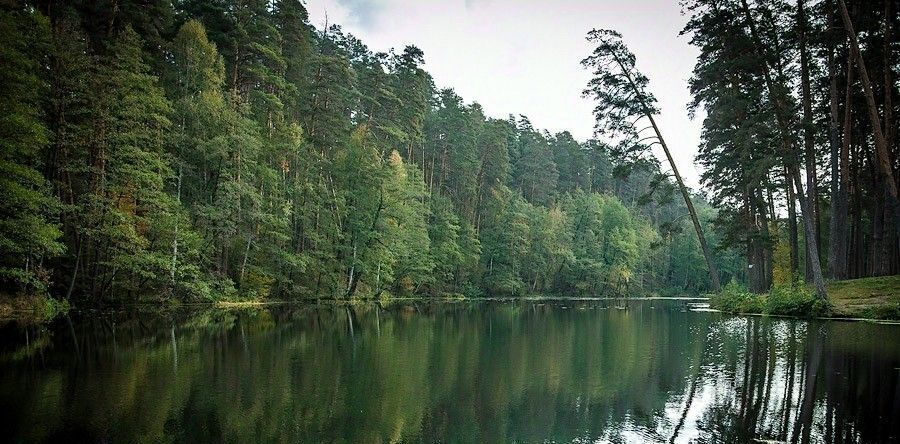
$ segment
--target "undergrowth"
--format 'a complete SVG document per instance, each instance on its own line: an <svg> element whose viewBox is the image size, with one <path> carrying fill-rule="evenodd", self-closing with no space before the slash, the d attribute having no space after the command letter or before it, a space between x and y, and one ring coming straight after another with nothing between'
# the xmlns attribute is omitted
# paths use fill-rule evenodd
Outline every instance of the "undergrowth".
<svg viewBox="0 0 900 444"><path fill-rule="evenodd" d="M818 299L812 290L800 282L775 285L768 294L754 294L741 285L732 281L718 293L710 296L710 307L727 313L748 314L762 314L807 317L824 316L831 312L828 302Z"/></svg>

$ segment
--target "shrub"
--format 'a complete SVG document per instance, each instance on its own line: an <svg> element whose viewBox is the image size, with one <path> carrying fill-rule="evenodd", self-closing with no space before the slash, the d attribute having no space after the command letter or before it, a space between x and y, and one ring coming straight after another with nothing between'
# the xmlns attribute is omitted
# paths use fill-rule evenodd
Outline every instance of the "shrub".
<svg viewBox="0 0 900 444"><path fill-rule="evenodd" d="M729 313L761 313L763 308L762 297L751 293L743 286L731 280L719 293L711 295L710 300L710 306L715 309Z"/></svg>
<svg viewBox="0 0 900 444"><path fill-rule="evenodd" d="M820 316L828 313L829 309L827 302L819 300L811 290L801 283L796 282L786 285L777 285L773 287L765 298L765 313L770 314L794 316Z"/></svg>
<svg viewBox="0 0 900 444"><path fill-rule="evenodd" d="M52 320L59 315L67 312L71 309L68 300L62 299L55 299L46 295L40 295L33 294L29 295L6 296L0 294L0 316L7 317L12 317L14 313L19 312L16 316L25 319L41 322Z"/></svg>
<svg viewBox="0 0 900 444"><path fill-rule="evenodd" d="M812 291L799 281L788 284L776 284L767 295L755 295L739 284L732 281L722 289L721 293L710 295L710 307L728 313L767 314L806 317L822 316L830 313L830 308L827 302L819 300Z"/></svg>

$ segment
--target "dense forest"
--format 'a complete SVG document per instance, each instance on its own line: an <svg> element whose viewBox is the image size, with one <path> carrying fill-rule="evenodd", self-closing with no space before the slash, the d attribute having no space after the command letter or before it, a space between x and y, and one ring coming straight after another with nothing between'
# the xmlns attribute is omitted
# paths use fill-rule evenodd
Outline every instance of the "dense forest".
<svg viewBox="0 0 900 444"><path fill-rule="evenodd" d="M696 160L704 167L703 183L709 187L726 243L741 246L749 263L748 286L760 293L777 281L800 272L820 290L823 278L838 279L898 274L898 231L900 227L900 206L897 202L898 152L897 134L897 50L900 9L894 0L864 1L825 0L817 2L753 2L743 1L690 1L685 8L690 20L684 30L701 52L690 83L694 99L691 110L703 109L707 116L703 124L703 142Z"/></svg>
<svg viewBox="0 0 900 444"><path fill-rule="evenodd" d="M0 5L0 98L4 111L0 119L0 280L7 295L45 293L59 298L89 301L342 298L396 295L515 295L549 293L572 295L697 294L736 280L759 292L803 274L820 288L822 280L898 273L900 267L897 134L898 7L892 0L870 1L687 1L685 33L702 52L689 84L694 97L690 111L704 110L703 139L698 158L708 196L686 189L653 118L657 112L651 80L641 74L624 38L613 31L592 31L587 37L598 49L581 63L594 74L584 93L596 101L597 139L578 141L568 132L553 134L534 128L526 116L495 119L451 90L437 87L423 67L425 56L415 45L381 54L335 25L312 27L301 0L9 1ZM656 144L670 157L661 163L652 153Z"/></svg>

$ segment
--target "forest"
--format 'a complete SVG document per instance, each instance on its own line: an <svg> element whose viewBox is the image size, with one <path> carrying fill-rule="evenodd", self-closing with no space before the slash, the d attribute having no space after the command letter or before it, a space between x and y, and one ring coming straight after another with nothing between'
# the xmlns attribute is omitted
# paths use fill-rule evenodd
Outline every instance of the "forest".
<svg viewBox="0 0 900 444"><path fill-rule="evenodd" d="M701 53L689 82L693 101L682 111L702 115L702 141L696 161L703 170L701 191L686 188L653 117L658 114L652 80L643 75L625 37L612 30L593 30L586 37L597 49L579 62L594 75L583 93L595 101L596 133L591 141L534 128L526 116L488 117L482 107L435 83L424 67L426 56L416 45L377 53L336 24L314 27L301 0L6 1L0 5L0 104L0 263L1 299L36 294L89 303L172 300L348 299L399 296L514 296L548 294L575 296L694 295L715 291L730 282L761 294L776 286L805 280L824 298L825 281L900 273L897 128L900 8L894 0L686 1L684 34Z"/></svg>

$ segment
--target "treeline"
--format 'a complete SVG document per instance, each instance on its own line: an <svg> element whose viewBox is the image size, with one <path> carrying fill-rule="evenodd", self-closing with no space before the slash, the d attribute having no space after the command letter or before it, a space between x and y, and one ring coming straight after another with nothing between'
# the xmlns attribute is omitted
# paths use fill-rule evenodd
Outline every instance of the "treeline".
<svg viewBox="0 0 900 444"><path fill-rule="evenodd" d="M6 2L2 8L2 130L0 247L3 251L0 272L5 294L47 292L58 297L101 301L161 298L192 300L233 297L302 298L454 293L515 295L536 292L594 295L644 291L696 293L710 288L703 257L675 187L653 159L628 159L598 140L579 143L567 132L552 134L534 129L527 118L492 119L448 89L437 89L423 66L424 53L413 45L387 54L374 52L337 26L314 29L300 0L228 2L227 1ZM739 257L723 253L718 260L725 278L742 275ZM699 211L705 222L716 214L700 200Z"/></svg>
<svg viewBox="0 0 900 444"><path fill-rule="evenodd" d="M756 292L766 291L774 282L789 280L796 273L816 281L820 269L825 278L842 279L900 273L900 252L898 248L900 209L896 194L900 148L897 141L898 118L898 45L900 8L895 0L815 0L777 1L729 0L725 1L691 0L684 5L689 21L683 32L701 52L692 77L693 110L705 110L702 145L697 160L706 168L702 181L711 190L725 244L742 249L748 261L748 285Z"/></svg>

